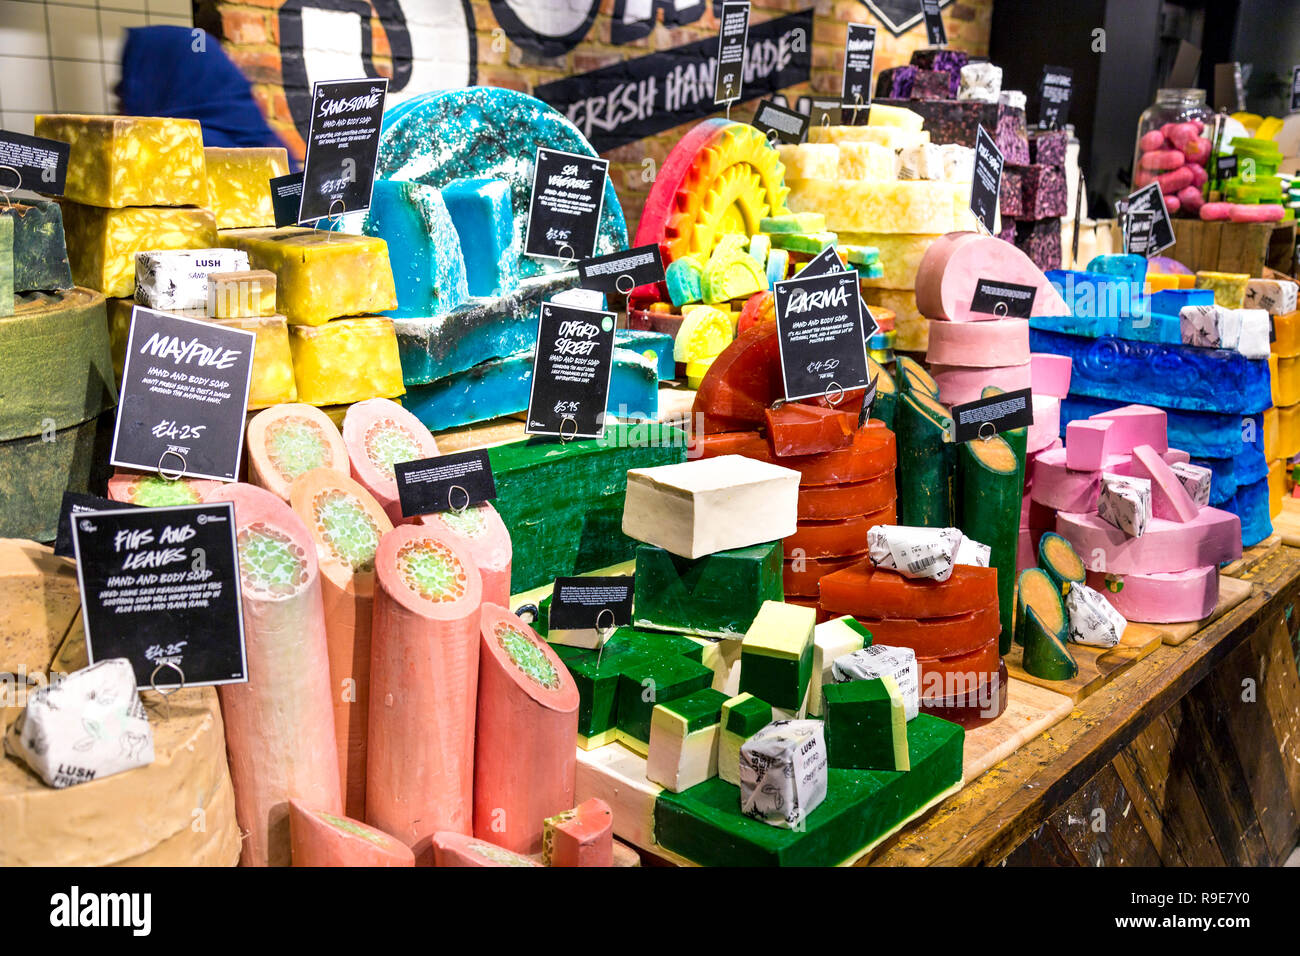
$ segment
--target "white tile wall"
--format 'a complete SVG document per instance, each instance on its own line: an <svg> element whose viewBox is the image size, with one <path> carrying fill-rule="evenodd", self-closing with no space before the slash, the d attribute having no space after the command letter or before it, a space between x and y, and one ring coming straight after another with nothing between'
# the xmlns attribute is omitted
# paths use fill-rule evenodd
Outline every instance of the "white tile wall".
<svg viewBox="0 0 1300 956"><path fill-rule="evenodd" d="M118 79L121 44L127 27L160 24L191 26L191 0L0 0L0 121L6 129L30 133L36 112L110 112L114 107L111 87Z"/></svg>

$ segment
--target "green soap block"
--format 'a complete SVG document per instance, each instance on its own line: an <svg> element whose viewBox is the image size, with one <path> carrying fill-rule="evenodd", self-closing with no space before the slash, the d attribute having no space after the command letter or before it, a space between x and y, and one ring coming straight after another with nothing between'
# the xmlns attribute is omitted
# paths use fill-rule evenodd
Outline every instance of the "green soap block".
<svg viewBox="0 0 1300 956"><path fill-rule="evenodd" d="M681 557L650 544L639 544L636 553L636 587L634 620L640 626L677 630L714 637L739 637L747 631L765 600L783 601L782 564L783 554L781 542L777 541L744 548L723 551L694 560Z"/></svg>
<svg viewBox="0 0 1300 956"><path fill-rule="evenodd" d="M85 288L58 292L21 294L14 301L13 314L0 320L0 437L0 441L32 436L85 423L116 404L115 380L104 297Z"/></svg>
<svg viewBox="0 0 1300 956"><path fill-rule="evenodd" d="M767 288L765 268L742 250L721 255L715 254L710 260L701 279L702 296L706 303L719 303L747 297Z"/></svg>
<svg viewBox="0 0 1300 956"><path fill-rule="evenodd" d="M52 542L56 535L63 490L104 495L109 471L107 464L115 421L112 412L106 412L97 418L47 435L40 434L0 442L0 537L30 539L42 542Z"/></svg>
<svg viewBox="0 0 1300 956"><path fill-rule="evenodd" d="M56 202L38 202L33 204L15 203L0 208L0 215L12 217L14 222L13 247L14 292L56 291L73 288L73 282L67 253L61 208Z"/></svg>
<svg viewBox="0 0 1300 956"><path fill-rule="evenodd" d="M13 245L14 221L11 216L0 216L0 316L12 315L14 305L14 268Z"/></svg>
<svg viewBox="0 0 1300 956"><path fill-rule="evenodd" d="M804 234L772 234L772 242L774 247L789 251L815 255L836 244L837 236L834 232L816 232Z"/></svg>
<svg viewBox="0 0 1300 956"><path fill-rule="evenodd" d="M723 706L729 698L725 693L707 687L659 705L681 719L685 733L692 733L719 723Z"/></svg>
<svg viewBox="0 0 1300 956"><path fill-rule="evenodd" d="M654 657L681 656L701 663L704 647L702 643L680 634L668 633L639 629L635 627L619 627L610 638L631 650L644 656Z"/></svg>
<svg viewBox="0 0 1300 956"><path fill-rule="evenodd" d="M627 469L685 462L687 437L681 430L654 422L611 426L600 439L585 439L562 443L554 440L530 439L489 448L497 492L494 504L510 532L515 551L512 573L512 593L548 584L557 577L597 570L632 559L637 542L621 533Z"/></svg>
<svg viewBox="0 0 1300 956"><path fill-rule="evenodd" d="M922 713L906 725L912 770L907 772L829 768L827 798L807 816L804 830L783 829L741 815L737 788L717 777L679 793L661 792L655 804L655 840L666 849L703 866L827 866L844 862L889 833L940 795L961 783L964 733L960 726Z"/></svg>
<svg viewBox="0 0 1300 956"><path fill-rule="evenodd" d="M883 266L876 264L866 266L856 265L854 267L860 278L879 278L883 277Z"/></svg>
<svg viewBox="0 0 1300 956"><path fill-rule="evenodd" d="M676 260L669 264L665 272L665 278L671 302L677 307L702 301L702 285L703 268L694 257L687 256Z"/></svg>
<svg viewBox="0 0 1300 956"><path fill-rule="evenodd" d="M814 642L815 613L814 609L767 600L762 606L745 636L741 646L740 691L751 693L779 708L789 711L798 711L803 704L811 676Z"/></svg>
<svg viewBox="0 0 1300 956"><path fill-rule="evenodd" d="M661 657L637 655L623 667L619 678L616 723L618 730L643 743L648 744L653 710L657 703L671 701L696 691L711 687L714 671L698 662L681 656L665 656Z"/></svg>
<svg viewBox="0 0 1300 956"><path fill-rule="evenodd" d="M747 740L772 721L772 708L770 704L750 694L743 694L731 699L732 703L723 709L724 731Z"/></svg>
<svg viewBox="0 0 1300 956"><path fill-rule="evenodd" d="M578 734L589 737L613 728L616 724L618 691L621 671L638 655L627 649L607 644L600 652L584 649L566 648L562 645L551 645L563 662L573 678L579 694L578 719Z"/></svg>
<svg viewBox="0 0 1300 956"><path fill-rule="evenodd" d="M775 217L765 217L760 220L760 232L771 235L781 234L822 232L825 228L825 216L820 213L805 212L789 214Z"/></svg>
<svg viewBox="0 0 1300 956"><path fill-rule="evenodd" d="M541 636L546 637L549 631L549 612L552 595L548 594L538 602L538 617L531 625L536 633ZM557 645L558 648L565 645ZM572 650L580 650L577 647Z"/></svg>
<svg viewBox="0 0 1300 956"><path fill-rule="evenodd" d="M896 683L891 677L879 679L860 680L828 685L823 688L826 738L829 762L832 767L906 771L910 770L907 735L907 723L904 704Z"/></svg>

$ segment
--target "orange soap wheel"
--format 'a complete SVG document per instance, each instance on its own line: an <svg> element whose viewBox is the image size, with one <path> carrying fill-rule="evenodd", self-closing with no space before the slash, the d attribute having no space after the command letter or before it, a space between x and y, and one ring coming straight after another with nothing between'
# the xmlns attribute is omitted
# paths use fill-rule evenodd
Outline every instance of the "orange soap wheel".
<svg viewBox="0 0 1300 956"><path fill-rule="evenodd" d="M985 645L969 653L944 657L917 657L921 673L920 693L923 698L938 698L950 696L954 687L969 686L970 681L978 682L988 679L998 671L1001 661L997 636Z"/></svg>
<svg viewBox="0 0 1300 956"><path fill-rule="evenodd" d="M793 597L807 598L813 605L817 604L819 592L819 581L826 576L864 559L862 554L838 558L808 558L797 560L785 560L783 568L783 582L786 599L791 601Z"/></svg>
<svg viewBox="0 0 1300 956"><path fill-rule="evenodd" d="M823 606L832 613L852 615L856 617L918 619L931 618L948 618L998 606L997 570L959 564L946 582L929 579L910 579L891 569L876 568L867 560L840 571L823 581L821 591Z"/></svg>
<svg viewBox="0 0 1300 956"><path fill-rule="evenodd" d="M893 471L897 462L895 435L878 420L873 419L855 433L852 443L842 449L817 455L781 457L773 455L767 442L755 432L733 432L714 435L695 435L690 457L707 458L730 454L737 454L796 470L801 473L801 485L810 486L830 485L869 480Z"/></svg>
<svg viewBox="0 0 1300 956"><path fill-rule="evenodd" d="M875 478L863 481L801 488L798 501L798 519L826 520L870 513L885 508L895 501L897 493L894 471L890 471Z"/></svg>
<svg viewBox="0 0 1300 956"><path fill-rule="evenodd" d="M994 604L971 613L941 618L919 619L894 618L890 619L857 618L872 633L874 642L879 644L912 648L919 658L945 658L973 653L982 648L991 640L996 641L1001 630L998 604Z"/></svg>
<svg viewBox="0 0 1300 956"><path fill-rule="evenodd" d="M810 558L834 557L864 554L867 550L867 534L870 528L883 524L894 524L898 518L894 503L890 502L886 507L870 514L827 521L815 521L799 520L795 534L784 539L785 556L789 561L801 555Z"/></svg>
<svg viewBox="0 0 1300 956"><path fill-rule="evenodd" d="M774 453L780 458L816 454L837 450L849 444L857 426L857 413L842 412L837 409L792 403L787 403L765 410L767 434Z"/></svg>
<svg viewBox="0 0 1300 956"><path fill-rule="evenodd" d="M749 297L740 312L737 325L737 332L742 332L762 322L775 320L774 305L774 295L768 291L762 291Z"/></svg>
<svg viewBox="0 0 1300 956"><path fill-rule="evenodd" d="M1005 710L1008 696L1009 678L1005 662L1001 662L996 674L986 676L978 681L962 683L956 682L940 697L922 698L920 706L925 713L959 724L968 731L984 725L999 717Z"/></svg>

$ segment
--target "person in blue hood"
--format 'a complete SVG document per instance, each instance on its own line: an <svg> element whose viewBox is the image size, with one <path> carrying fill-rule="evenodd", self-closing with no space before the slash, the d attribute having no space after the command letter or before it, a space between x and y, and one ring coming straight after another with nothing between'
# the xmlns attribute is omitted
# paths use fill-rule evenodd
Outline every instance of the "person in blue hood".
<svg viewBox="0 0 1300 956"><path fill-rule="evenodd" d="M205 147L277 147L285 145L269 127L251 93L250 83L227 56L218 39L202 30L178 26L129 27L122 54L121 79L116 89L123 116L165 116L200 120Z"/></svg>

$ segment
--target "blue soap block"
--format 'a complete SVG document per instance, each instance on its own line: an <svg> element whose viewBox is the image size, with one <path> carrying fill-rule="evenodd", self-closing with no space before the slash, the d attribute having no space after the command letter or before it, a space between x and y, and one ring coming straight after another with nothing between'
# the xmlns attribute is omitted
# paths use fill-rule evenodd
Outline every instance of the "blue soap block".
<svg viewBox="0 0 1300 956"><path fill-rule="evenodd" d="M1254 445L1239 446L1240 452L1232 457L1218 458L1201 458L1193 456L1192 463L1209 468L1212 473L1210 504L1218 506L1232 497L1239 488L1268 479L1268 465L1261 448Z"/></svg>
<svg viewBox="0 0 1300 956"><path fill-rule="evenodd" d="M1208 459L1231 458L1242 453L1244 444L1254 448L1262 459L1263 449L1263 433L1262 414L1246 415L1198 411L1188 411L1165 409L1168 423L1167 436L1170 447L1184 450L1195 459ZM1069 422L1090 417L1132 403L1071 394L1061 404L1061 418L1062 438Z"/></svg>
<svg viewBox="0 0 1300 956"><path fill-rule="evenodd" d="M1084 314L1072 315L1036 316L1030 318L1030 328L1044 331L1093 339L1107 335L1114 336L1118 331L1118 320L1112 316L1093 316Z"/></svg>
<svg viewBox="0 0 1300 956"><path fill-rule="evenodd" d="M1178 345L1182 344L1180 319L1177 314L1166 314L1150 310L1143 316L1118 320L1116 334L1120 337L1140 341L1163 344Z"/></svg>
<svg viewBox="0 0 1300 956"><path fill-rule="evenodd" d="M1239 485L1231 501L1222 508L1239 516L1241 526L1243 547L1250 547L1269 537L1272 532L1268 483L1267 478L1247 484Z"/></svg>
<svg viewBox="0 0 1300 956"><path fill-rule="evenodd" d="M702 302L702 287L703 268L695 257L687 256L671 262L665 271L665 280L672 303L677 307Z"/></svg>
<svg viewBox="0 0 1300 956"><path fill-rule="evenodd" d="M440 315L454 310L467 300L466 272L458 232L437 189L416 183L377 180L374 184L370 208L362 224L364 234L384 239L388 246L399 307L385 314L397 317Z"/></svg>
<svg viewBox="0 0 1300 956"><path fill-rule="evenodd" d="M1086 272L1125 277L1139 287L1145 286L1147 267L1147 260L1141 256L1129 254L1103 254L1093 258L1086 267Z"/></svg>
<svg viewBox="0 0 1300 956"><path fill-rule="evenodd" d="M473 299L448 314L425 317L393 319L404 381L408 387L433 381L470 368L489 359L506 356L536 344L540 303L573 285L576 273L543 275L524 280L513 294L496 299Z"/></svg>
<svg viewBox="0 0 1300 956"><path fill-rule="evenodd" d="M656 363L659 381L675 379L674 338L666 333L628 329L617 329L615 333L615 346L642 354Z"/></svg>
<svg viewBox="0 0 1300 956"><path fill-rule="evenodd" d="M1150 308L1154 311L1178 316L1183 307L1191 305L1212 305L1214 301L1214 294L1212 289L1171 289L1153 293L1149 298Z"/></svg>
<svg viewBox="0 0 1300 956"><path fill-rule="evenodd" d="M513 205L509 186L504 180L489 178L454 179L442 187L442 195L457 230L465 239L462 248L470 296L496 297L510 293L517 287L519 250L516 241Z"/></svg>
<svg viewBox="0 0 1300 956"><path fill-rule="evenodd" d="M403 398L403 404L433 431L462 426L524 411L528 408L533 366L533 350L529 349L483 363L463 372L423 385L411 387ZM658 413L657 398L658 380L656 363L637 352L615 347L607 411L621 418L642 418L654 420Z"/></svg>
<svg viewBox="0 0 1300 956"><path fill-rule="evenodd" d="M1068 355L1073 361L1070 393L1185 410L1248 414L1261 412L1272 404L1268 363L1264 360L1247 360L1240 352L1139 342L1108 336L1092 339L1035 328L1031 320L1030 342L1032 351Z"/></svg>
<svg viewBox="0 0 1300 956"><path fill-rule="evenodd" d="M1053 270L1044 274L1061 296L1072 314L1077 320L1140 317L1146 313L1146 304L1142 294L1142 286L1125 276L1070 270ZM1107 330L1098 334L1114 334Z"/></svg>

